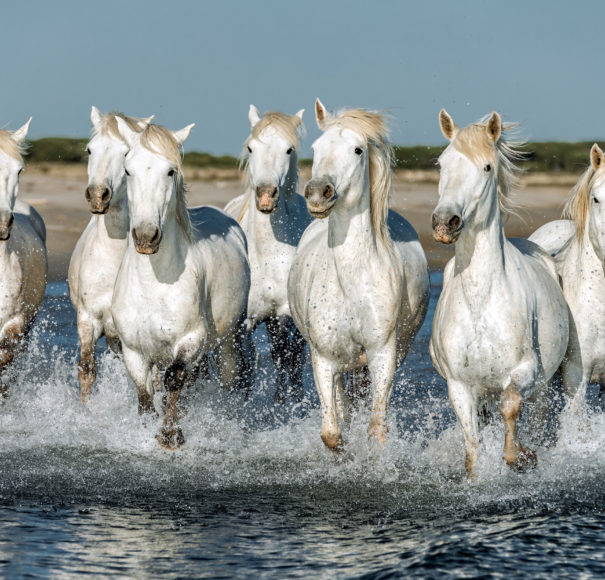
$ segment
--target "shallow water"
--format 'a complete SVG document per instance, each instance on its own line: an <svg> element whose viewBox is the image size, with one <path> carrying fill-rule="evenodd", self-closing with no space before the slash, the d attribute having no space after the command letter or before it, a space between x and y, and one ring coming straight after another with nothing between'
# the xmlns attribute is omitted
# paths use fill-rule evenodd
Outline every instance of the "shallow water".
<svg viewBox="0 0 605 580"><path fill-rule="evenodd" d="M441 280L434 274L431 310L406 362L397 374L389 421L390 438L384 450L366 439L367 409L356 412L347 439L347 451L338 457L325 449L319 438L320 415L309 367L306 371L306 398L304 404L275 409L272 402L274 384L265 336L257 334L262 370L249 401L204 382L187 394L188 412L181 422L187 442L177 453L164 452L153 439L160 420L138 416L135 395L120 361L109 354L102 354L98 382L88 407L80 406L77 389L75 317L63 284L50 285L29 349L15 373L11 397L0 410L0 576L42 576L121 575L131 577L268 577L295 576L344 577L526 575L538 577L605 574L605 500L602 483L605 470L605 421L594 390L589 393L590 413L582 422L564 413L556 446L538 449L539 465L532 473L518 474L507 469L501 460L502 427L497 420L484 431L479 480L471 485L465 480L462 435L448 404L445 384L433 371L427 351L431 320Z"/></svg>

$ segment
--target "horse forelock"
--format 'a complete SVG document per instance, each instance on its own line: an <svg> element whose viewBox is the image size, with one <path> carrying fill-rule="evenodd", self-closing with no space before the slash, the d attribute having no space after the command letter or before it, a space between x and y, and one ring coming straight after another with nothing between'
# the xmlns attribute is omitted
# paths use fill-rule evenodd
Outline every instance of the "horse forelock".
<svg viewBox="0 0 605 580"><path fill-rule="evenodd" d="M356 133L366 142L369 159L370 209L372 227L376 237L386 244L391 243L386 222L389 208L392 173L393 150L388 138L388 129L385 115L381 113L359 109L346 109L327 119L323 127L324 131L334 126L344 129L348 129Z"/></svg>
<svg viewBox="0 0 605 580"><path fill-rule="evenodd" d="M23 161L22 156L26 151L28 147L24 144L18 144L12 137L12 132L7 130L0 129L0 151L4 152L7 155L19 161Z"/></svg>
<svg viewBox="0 0 605 580"><path fill-rule="evenodd" d="M112 111L102 116L100 123L95 127L93 125L92 134L93 136L98 135L110 136L126 143L125 139L120 133L116 118L119 117L126 122L130 129L137 132L143 131L138 123L144 119L136 117L130 117L120 112Z"/></svg>
<svg viewBox="0 0 605 580"><path fill-rule="evenodd" d="M590 194L597 178L603 175L603 169L595 170L591 163L580 177L578 181L571 191L570 195L565 205L563 212L562 217L574 221L576 229L576 235L580 242L583 238L587 220L590 210Z"/></svg>

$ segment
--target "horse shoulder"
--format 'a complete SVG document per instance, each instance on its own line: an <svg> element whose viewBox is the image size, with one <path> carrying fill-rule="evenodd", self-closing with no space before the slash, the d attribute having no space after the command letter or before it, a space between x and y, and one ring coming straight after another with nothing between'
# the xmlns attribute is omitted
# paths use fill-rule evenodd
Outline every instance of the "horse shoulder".
<svg viewBox="0 0 605 580"><path fill-rule="evenodd" d="M576 232L575 223L570 220L555 220L545 224L536 230L528 239L537 244L544 250L552 256L556 255Z"/></svg>
<svg viewBox="0 0 605 580"><path fill-rule="evenodd" d="M543 269L547 271L558 284L558 277L554 259L540 246L536 243L528 239L522 238L508 238L509 245L516 249L522 258L521 262L526 264L528 263Z"/></svg>

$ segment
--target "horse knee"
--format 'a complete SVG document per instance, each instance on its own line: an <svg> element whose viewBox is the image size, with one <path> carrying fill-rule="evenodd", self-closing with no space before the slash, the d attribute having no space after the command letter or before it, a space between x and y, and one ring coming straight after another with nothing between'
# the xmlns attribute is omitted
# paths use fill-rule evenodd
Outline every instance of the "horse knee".
<svg viewBox="0 0 605 580"><path fill-rule="evenodd" d="M180 361L171 364L165 372L164 379L164 386L168 392L177 391L181 389L187 377L187 368L184 362Z"/></svg>

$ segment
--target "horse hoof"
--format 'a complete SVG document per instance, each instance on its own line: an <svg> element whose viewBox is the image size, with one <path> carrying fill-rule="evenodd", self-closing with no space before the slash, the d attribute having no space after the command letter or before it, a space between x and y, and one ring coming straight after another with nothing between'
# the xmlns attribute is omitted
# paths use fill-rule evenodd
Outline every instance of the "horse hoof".
<svg viewBox="0 0 605 580"><path fill-rule="evenodd" d="M376 426L371 426L368 431L368 435L369 439L374 439L382 445L385 445L387 440L388 428Z"/></svg>
<svg viewBox="0 0 605 580"><path fill-rule="evenodd" d="M179 427L171 429L162 428L157 436L158 444L165 449L171 451L175 450L179 448L184 444L185 440L182 431Z"/></svg>
<svg viewBox="0 0 605 580"><path fill-rule="evenodd" d="M507 461L508 466L518 472L524 472L533 469L537 466L537 457L536 452L530 449L522 448L514 461Z"/></svg>
<svg viewBox="0 0 605 580"><path fill-rule="evenodd" d="M321 437L322 440L326 446L333 451L337 452L341 452L343 449L343 441L342 436L338 435L330 435L322 434Z"/></svg>

